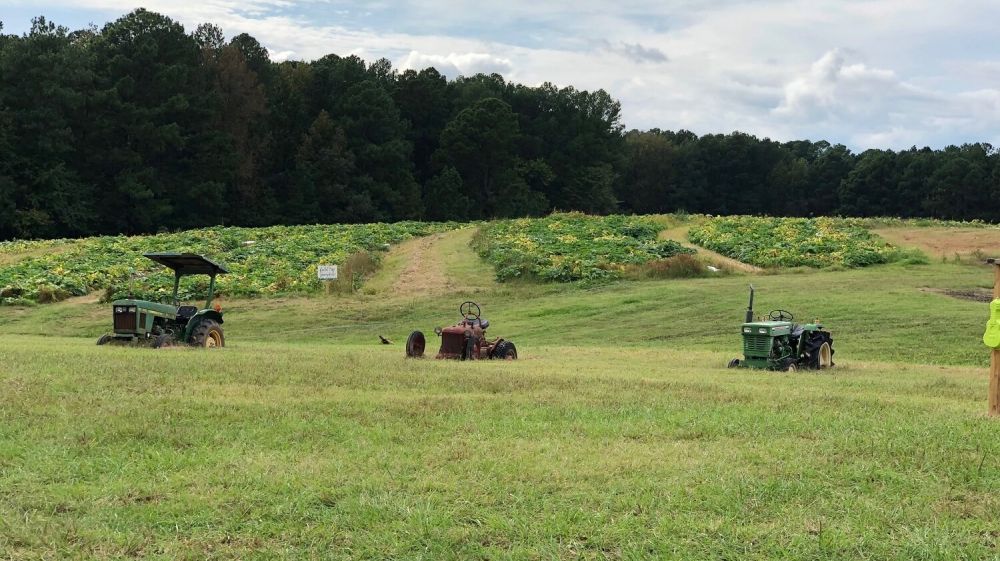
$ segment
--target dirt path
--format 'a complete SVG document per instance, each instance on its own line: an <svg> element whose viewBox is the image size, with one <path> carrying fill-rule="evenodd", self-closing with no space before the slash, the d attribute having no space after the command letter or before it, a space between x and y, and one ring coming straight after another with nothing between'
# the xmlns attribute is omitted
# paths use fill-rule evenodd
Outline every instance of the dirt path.
<svg viewBox="0 0 1000 561"><path fill-rule="evenodd" d="M671 228L660 232L659 238L677 241L686 247L694 249L700 254L706 257L715 264L735 270L750 273L758 273L763 270L758 267L730 258L718 253L691 243L687 241L687 234L690 226L678 226L680 227Z"/></svg>
<svg viewBox="0 0 1000 561"><path fill-rule="evenodd" d="M423 294L465 292L479 290L495 286L492 269L479 258L469 244L476 231L476 227L471 227L409 240L392 248L383 263L382 267L366 285L366 289L376 292L390 293L395 296L407 296Z"/></svg>
<svg viewBox="0 0 1000 561"><path fill-rule="evenodd" d="M63 301L69 304L98 304L102 295L102 291L96 290L82 296L71 297Z"/></svg>

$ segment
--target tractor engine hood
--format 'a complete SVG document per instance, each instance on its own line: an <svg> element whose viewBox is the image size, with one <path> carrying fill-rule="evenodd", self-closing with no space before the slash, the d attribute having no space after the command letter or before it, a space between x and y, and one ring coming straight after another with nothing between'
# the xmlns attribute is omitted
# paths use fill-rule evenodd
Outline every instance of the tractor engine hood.
<svg viewBox="0 0 1000 561"><path fill-rule="evenodd" d="M744 323L742 326L742 331L744 335L761 335L776 336L787 335L792 332L794 325L792 322L784 321L760 321L756 322Z"/></svg>
<svg viewBox="0 0 1000 561"><path fill-rule="evenodd" d="M759 321L742 324L742 333L745 335L758 335L779 336L792 334L793 332L797 335L801 330L812 331L822 329L822 325L817 323L801 324L785 321Z"/></svg>
<svg viewBox="0 0 1000 561"><path fill-rule="evenodd" d="M114 308L127 307L134 307L138 309L156 312L165 315L174 316L177 312L177 307L172 305L136 299L121 299L116 300L111 303Z"/></svg>

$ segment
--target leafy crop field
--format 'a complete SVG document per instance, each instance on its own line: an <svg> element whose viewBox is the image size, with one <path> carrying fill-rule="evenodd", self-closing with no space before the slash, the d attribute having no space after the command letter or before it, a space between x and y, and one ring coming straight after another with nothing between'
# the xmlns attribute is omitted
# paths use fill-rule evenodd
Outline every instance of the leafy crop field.
<svg viewBox="0 0 1000 561"><path fill-rule="evenodd" d="M497 279L502 281L514 278L532 277L549 281L602 280L617 278L625 269L625 265L640 264L693 252L674 241L657 239L662 226L650 217L622 216L589 216L578 213L561 213L538 219L517 219L491 222L483 226L474 244L480 255L495 267Z"/></svg>
<svg viewBox="0 0 1000 561"><path fill-rule="evenodd" d="M902 252L867 229L863 222L851 219L829 218L781 218L746 216L713 217L690 229L689 238L692 242L737 260L762 267L791 267L804 266L821 268L830 266L859 267L891 262L905 256Z"/></svg>
<svg viewBox="0 0 1000 561"><path fill-rule="evenodd" d="M72 240L18 241L0 242L0 304L26 304L56 301L97 291L114 298L131 292L138 297L163 301L173 288L170 273L141 256L150 251L190 251L206 254L227 265L232 274L220 277L216 287L224 297L244 297L315 292L320 287L315 278L315 266L320 263L343 263L350 255L364 254L377 263L386 248L413 237L453 230L458 224L406 222L391 224L303 226L257 228L219 227L150 236L112 236ZM483 224L473 242L473 250L492 267L498 281L525 278L547 281L604 281L619 278L630 267L669 263L668 258L695 253L675 241L657 238L664 226L663 220L646 216L588 216L577 213L563 213L537 219L502 220ZM867 228L877 226L892 233L919 225L921 230L951 230L950 222L818 218L698 217L666 217L673 222L693 221L688 237L696 244L742 262L765 267L857 267L908 258L918 254L892 246ZM191 277L182 282L182 299L204 294L208 279ZM996 229L980 223L957 223L965 228L991 235Z"/></svg>
<svg viewBox="0 0 1000 561"><path fill-rule="evenodd" d="M226 265L231 272L217 279L217 292L228 297L253 296L311 291L317 289L316 264L340 264L351 254L364 252L376 260L391 245L410 238L450 229L453 225L412 222L391 224L288 226L260 228L219 227L150 236L112 236L75 240L0 242L0 255L27 255L0 268L0 296L8 303L56 300L111 288L120 296L132 289L135 296L161 301L172 293L173 273L141 256L144 252L172 251L204 254ZM182 299L203 295L208 278L192 277L182 283Z"/></svg>

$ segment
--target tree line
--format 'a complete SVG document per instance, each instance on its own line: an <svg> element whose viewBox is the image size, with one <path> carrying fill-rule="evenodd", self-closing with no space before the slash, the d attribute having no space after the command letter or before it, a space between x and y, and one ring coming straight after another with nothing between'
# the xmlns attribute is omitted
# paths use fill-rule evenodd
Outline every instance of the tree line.
<svg viewBox="0 0 1000 561"><path fill-rule="evenodd" d="M555 210L647 213L685 211L719 214L747 213L802 216L831 214L916 216L1000 220L1000 155L988 144L902 151L870 150L856 155L843 145L807 141L777 142L742 133L698 136L688 131L624 131L620 104L602 89L592 92L549 84L533 87L509 82L495 73L447 79L434 69L396 71L388 61L328 55L312 62L274 62L257 40L245 33L227 40L219 27L204 23L191 32L165 15L138 9L102 27L71 31L39 17L24 35L0 34L0 239L78 236L109 233L144 233L204 226L471 219L539 215Z"/></svg>

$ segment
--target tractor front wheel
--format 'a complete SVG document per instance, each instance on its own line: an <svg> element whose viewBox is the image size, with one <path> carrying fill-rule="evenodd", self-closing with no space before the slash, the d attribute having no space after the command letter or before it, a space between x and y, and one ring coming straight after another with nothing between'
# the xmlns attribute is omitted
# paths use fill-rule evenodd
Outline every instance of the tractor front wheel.
<svg viewBox="0 0 1000 561"><path fill-rule="evenodd" d="M736 358L734 358L727 364L727 368L736 368L740 366L740 359Z"/></svg>
<svg viewBox="0 0 1000 561"><path fill-rule="evenodd" d="M192 346L209 348L224 347L224 336L222 327L215 320L207 319L199 323L195 328L192 333L189 341Z"/></svg>
<svg viewBox="0 0 1000 561"><path fill-rule="evenodd" d="M163 348L173 346L174 341L173 335L169 334L160 334L154 338L152 347L155 349Z"/></svg>
<svg viewBox="0 0 1000 561"><path fill-rule="evenodd" d="M108 334L104 334L98 339L96 344L99 346L104 345L108 343L112 340L112 336Z"/></svg>
<svg viewBox="0 0 1000 561"><path fill-rule="evenodd" d="M406 356L410 358L420 358L424 356L426 341L422 331L413 331L409 336L406 343Z"/></svg>

